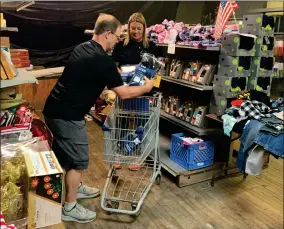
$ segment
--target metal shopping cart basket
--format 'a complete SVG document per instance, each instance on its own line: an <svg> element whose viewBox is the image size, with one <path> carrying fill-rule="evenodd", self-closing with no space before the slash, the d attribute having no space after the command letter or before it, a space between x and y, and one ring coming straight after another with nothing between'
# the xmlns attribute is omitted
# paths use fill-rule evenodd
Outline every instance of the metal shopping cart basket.
<svg viewBox="0 0 284 229"><path fill-rule="evenodd" d="M159 148L159 121L161 102L161 95L157 95L152 97L141 97L133 99L129 99L125 100L117 99L113 105L103 126L104 136L104 161L111 165L103 191L101 201L101 207L105 210L112 213L121 213L133 215L138 215L140 211L141 206L151 187L156 180L159 185L161 177L161 171ZM128 170L129 165L135 165L139 168L135 171ZM122 169L116 169L118 164Z"/></svg>

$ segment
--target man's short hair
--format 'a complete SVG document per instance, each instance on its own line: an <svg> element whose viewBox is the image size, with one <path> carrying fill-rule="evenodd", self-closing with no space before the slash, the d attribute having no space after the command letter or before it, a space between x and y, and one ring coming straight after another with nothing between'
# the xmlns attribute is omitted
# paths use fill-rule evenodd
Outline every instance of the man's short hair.
<svg viewBox="0 0 284 229"><path fill-rule="evenodd" d="M107 31L110 31L114 33L116 32L117 28L121 26L121 24L114 16L107 14L100 14L95 24L94 33L94 34L99 35L100 35Z"/></svg>

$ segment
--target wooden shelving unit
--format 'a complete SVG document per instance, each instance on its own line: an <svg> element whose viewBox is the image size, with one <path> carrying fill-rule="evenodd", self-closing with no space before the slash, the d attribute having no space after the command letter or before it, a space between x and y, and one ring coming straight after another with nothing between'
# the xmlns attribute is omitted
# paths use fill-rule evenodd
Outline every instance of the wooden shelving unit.
<svg viewBox="0 0 284 229"><path fill-rule="evenodd" d="M17 27L0 27L0 31L2 32L3 31L16 32L18 32L19 31Z"/></svg>
<svg viewBox="0 0 284 229"><path fill-rule="evenodd" d="M1 80L1 88L3 88L15 86L28 83L38 83L37 79L28 71L23 68L18 68L18 75L13 78L14 79L8 80Z"/></svg>

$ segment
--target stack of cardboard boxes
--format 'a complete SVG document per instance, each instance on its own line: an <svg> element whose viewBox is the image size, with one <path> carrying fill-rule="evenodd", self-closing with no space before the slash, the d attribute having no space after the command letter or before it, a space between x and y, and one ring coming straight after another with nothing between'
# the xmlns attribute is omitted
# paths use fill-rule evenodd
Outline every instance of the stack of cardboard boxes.
<svg viewBox="0 0 284 229"><path fill-rule="evenodd" d="M238 95L246 91L247 87L248 78L251 73L251 57L255 55L255 36L245 34L235 33L230 33L222 35L221 54L219 58L218 73L214 76L213 85L213 99L211 102L210 113L214 113L220 116L225 112L226 108L230 106L231 101L238 97Z"/></svg>
<svg viewBox="0 0 284 229"><path fill-rule="evenodd" d="M256 14L254 15L243 15L243 24L241 29L242 33L252 34L256 36L256 45L255 43L256 51L256 55L252 59L251 74L248 81L248 89L254 89L263 92L270 96L270 91L273 73L274 59L274 48L275 44L274 31L275 21L274 17L261 14Z"/></svg>
<svg viewBox="0 0 284 229"><path fill-rule="evenodd" d="M262 15L243 15L243 25L242 23L241 33L233 33L223 34L222 38L221 53L219 58L218 73L214 76L213 87L213 97L210 108L210 113L214 113L218 116L223 115L226 109L230 106L230 102L247 90L255 90L263 92L269 95L272 80L274 57L273 58L274 48L274 19L275 18L260 14Z"/></svg>

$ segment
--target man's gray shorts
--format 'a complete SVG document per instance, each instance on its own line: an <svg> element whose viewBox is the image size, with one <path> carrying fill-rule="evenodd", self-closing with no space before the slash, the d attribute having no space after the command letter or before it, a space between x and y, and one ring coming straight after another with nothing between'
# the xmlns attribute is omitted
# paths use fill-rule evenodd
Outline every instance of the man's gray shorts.
<svg viewBox="0 0 284 229"><path fill-rule="evenodd" d="M52 133L53 135L53 141L52 148L62 168L66 170L74 169L79 170L87 169L88 167L89 158L88 141L86 127L86 120L78 121L73 121L58 119L53 119L45 117L46 124Z"/></svg>

